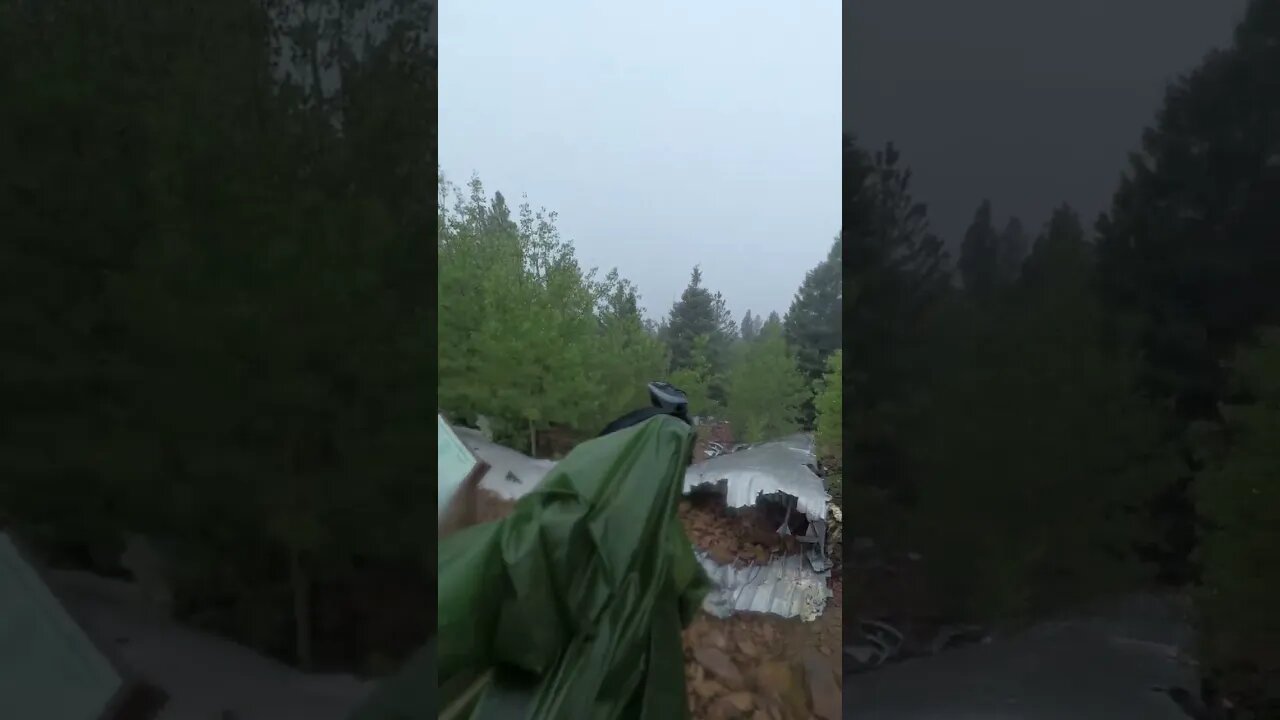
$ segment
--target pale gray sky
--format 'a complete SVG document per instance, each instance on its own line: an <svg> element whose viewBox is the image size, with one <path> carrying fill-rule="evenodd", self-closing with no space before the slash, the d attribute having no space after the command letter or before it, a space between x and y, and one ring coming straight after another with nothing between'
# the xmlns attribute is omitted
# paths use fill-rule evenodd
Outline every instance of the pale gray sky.
<svg viewBox="0 0 1280 720"><path fill-rule="evenodd" d="M793 0L784 3L753 0L658 0L644 4L567 0L539 4L491 0L453 0L439 5L439 160L446 177L459 185L477 172L489 192L500 190L514 206L524 193L532 204L560 212L561 234L574 242L583 265L617 269L638 285L650 317L663 317L687 283L693 265L701 263L706 287L723 292L737 322L746 310L784 313L806 272L824 258L840 225L841 7L839 0Z"/></svg>

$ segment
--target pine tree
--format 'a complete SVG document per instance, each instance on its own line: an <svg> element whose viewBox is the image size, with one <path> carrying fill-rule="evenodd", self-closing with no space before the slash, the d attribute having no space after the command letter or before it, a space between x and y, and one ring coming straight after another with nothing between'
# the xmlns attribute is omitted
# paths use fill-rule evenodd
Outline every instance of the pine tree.
<svg viewBox="0 0 1280 720"><path fill-rule="evenodd" d="M1174 402L1187 419L1215 419L1228 385L1225 362L1257 328L1280 320L1280 253L1275 252L1275 238L1280 236L1280 160L1272 128L1280 106L1280 94L1269 81L1280 58L1280 17L1273 2L1252 0L1229 48L1209 53L1196 69L1170 84L1153 126L1144 133L1140 152L1133 153L1107 213L1097 222L1102 288L1113 310L1140 319L1150 365L1145 389Z"/></svg>
<svg viewBox="0 0 1280 720"><path fill-rule="evenodd" d="M811 383L822 377L829 356L842 347L843 316L842 275L842 241L837 237L824 260L807 273L790 306L784 323L786 339L796 358L801 371Z"/></svg>
<svg viewBox="0 0 1280 720"><path fill-rule="evenodd" d="M431 221L430 159L434 154L434 58L417 40L424 29L402 14L379 41L352 41L338 26L369 11L369 3L346 3L338 21L320 29L337 58L318 57L316 37L295 47L308 64L341 68L341 81L325 90L281 76L278 47L303 37L258 3L174 2L107 7L92 3L2 3L0 50L12 112L0 113L0 137L25 139L0 146L0 212L7 220L0 242L6 352L1 360L0 506L24 526L41 526L62 542L109 542L125 531L153 531L173 539L177 564L191 569L179 600L217 613L205 600L235 578L235 604L252 603L250 614L278 616L292 608L260 606L283 574L293 587L297 659L308 662L311 578L341 569L352 557L402 558L431 539L419 529L432 523L424 510L397 502L428 469L419 445L431 419L429 373L436 351L428 341ZM398 0L385 5L392 16L414 10Z"/></svg>
<svg viewBox="0 0 1280 720"><path fill-rule="evenodd" d="M666 348L647 327L640 308L638 291L634 285L620 277L616 269L606 275L602 292L605 299L600 310L601 344L596 356L597 369L600 374L599 388L596 392L601 404L596 416L603 419L594 424L602 425L625 412L648 404L646 383L664 378L667 365Z"/></svg>
<svg viewBox="0 0 1280 720"><path fill-rule="evenodd" d="M756 334L755 321L750 310L747 310L740 324L740 333L742 340L749 342L754 339Z"/></svg>
<svg viewBox="0 0 1280 720"><path fill-rule="evenodd" d="M709 336L704 335L694 339L687 365L671 372L669 382L684 392L688 400L691 415L697 417L717 417L721 415L722 406L713 396L713 386L718 382L710 361L711 342Z"/></svg>
<svg viewBox="0 0 1280 720"><path fill-rule="evenodd" d="M846 401L855 440L852 477L892 485L905 483L902 457L911 440L897 436L904 415L913 412L918 404L915 398L936 361L927 344L943 300L951 292L942 242L929 231L926 206L913 198L910 187L911 173L900 166L900 155L892 143L870 158L846 137L844 166L845 210L842 245L849 284L856 290L847 306L844 335L855 345L847 356L849 374L843 380L850 388Z"/></svg>
<svg viewBox="0 0 1280 720"><path fill-rule="evenodd" d="M837 472L843 467L843 387L842 374L843 352L838 350L828 358L827 371L816 387L817 393L813 404L816 410L815 439L819 455L830 468Z"/></svg>
<svg viewBox="0 0 1280 720"><path fill-rule="evenodd" d="M988 300L998 284L999 252L999 237L992 223L992 210L990 201L984 199L975 212L974 218L964 234L958 266L964 289L972 297L979 300Z"/></svg>
<svg viewBox="0 0 1280 720"><path fill-rule="evenodd" d="M1092 246L1086 242L1085 233L1078 214L1066 203L1055 209L1043 232L1037 237L1031 252L1024 261L1023 279L1026 284L1043 286L1052 284L1055 278L1065 277L1067 268L1077 273L1093 266Z"/></svg>
<svg viewBox="0 0 1280 720"><path fill-rule="evenodd" d="M732 368L728 382L726 410L737 434L749 443L778 438L799 429L801 404L809 397L809 385L798 369L785 341L781 321L774 312L762 327L759 337L746 349L740 361Z"/></svg>
<svg viewBox="0 0 1280 720"><path fill-rule="evenodd" d="M723 297L717 292L713 293L702 285L702 274L699 266L695 266L691 274L690 282L668 314L666 340L670 350L671 369L676 370L690 368L694 359L693 348L700 338L705 338L707 343L707 359L715 376L721 376L727 365L730 345L737 332Z"/></svg>
<svg viewBox="0 0 1280 720"><path fill-rule="evenodd" d="M1020 219L1016 217L1011 217L999 235L997 257L997 282L1002 287L1007 287L1017 282L1021 274L1022 266L1030 250L1030 243L1023 225Z"/></svg>

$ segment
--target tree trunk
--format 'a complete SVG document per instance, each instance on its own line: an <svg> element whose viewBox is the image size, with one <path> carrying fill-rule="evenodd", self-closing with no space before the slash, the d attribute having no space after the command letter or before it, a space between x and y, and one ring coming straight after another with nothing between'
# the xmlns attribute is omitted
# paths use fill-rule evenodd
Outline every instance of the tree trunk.
<svg viewBox="0 0 1280 720"><path fill-rule="evenodd" d="M537 434L535 424L533 420L528 421L530 444L530 457L536 457L536 449L537 451L536 442Z"/></svg>
<svg viewBox="0 0 1280 720"><path fill-rule="evenodd" d="M312 664L311 633L311 614L310 581L302 564L299 550L292 550L290 558L290 576L293 593L297 661L300 668L305 671L310 671Z"/></svg>

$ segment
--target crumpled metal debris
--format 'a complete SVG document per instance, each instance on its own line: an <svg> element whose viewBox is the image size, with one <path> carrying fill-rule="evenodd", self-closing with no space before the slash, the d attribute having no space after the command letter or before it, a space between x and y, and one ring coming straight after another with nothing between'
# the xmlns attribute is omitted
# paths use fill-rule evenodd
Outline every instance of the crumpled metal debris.
<svg viewBox="0 0 1280 720"><path fill-rule="evenodd" d="M786 516L777 530L779 535L792 536L805 547L804 553L814 571L821 572L831 569L832 565L827 556L827 524L825 520L818 521L810 519L806 525L804 535L794 535L790 528L790 521L792 506L788 501Z"/></svg>
<svg viewBox="0 0 1280 720"><path fill-rule="evenodd" d="M489 468L479 481L479 487L490 491L507 500L516 500L534 489L555 465L554 461L531 458L519 452L488 440L481 431L453 425L456 435L477 457L488 464Z"/></svg>
<svg viewBox="0 0 1280 720"><path fill-rule="evenodd" d="M812 434L798 434L776 441L751 446L736 452L713 457L704 462L690 466L686 472L684 488L686 494L696 489L709 487L723 493L728 507L750 507L763 499L786 507L786 516L777 532L782 535L791 535L805 546L804 555L815 572L825 572L833 566L827 555L828 535L828 521L832 507L823 480L813 470L816 460ZM792 511L802 513L807 521L803 535L793 535L790 525Z"/></svg>
<svg viewBox="0 0 1280 720"><path fill-rule="evenodd" d="M941 626L930 646L931 653L936 654L956 646L981 642L990 642L990 637L981 626L970 624L954 624Z"/></svg>
<svg viewBox="0 0 1280 720"><path fill-rule="evenodd" d="M902 633L888 623L872 620L862 620L857 622L862 640L844 647L844 654L850 659L854 661L850 667L853 671L875 668L898 655L902 647L904 640Z"/></svg>
<svg viewBox="0 0 1280 720"><path fill-rule="evenodd" d="M842 539L842 529L843 525L842 510L840 506L834 503L828 502L827 508L828 514L828 545L839 543Z"/></svg>
<svg viewBox="0 0 1280 720"><path fill-rule="evenodd" d="M697 559L707 573L715 588L707 596L702 606L705 610L716 617L725 618L736 612L757 612L774 614L785 618L798 617L807 622L817 619L823 612L833 593L828 585L829 571L817 572L808 567L800 555L787 555L763 564L739 565L722 565L715 562L706 552L695 552Z"/></svg>
<svg viewBox="0 0 1280 720"><path fill-rule="evenodd" d="M826 523L828 496L823 480L811 468L816 461L812 434L798 434L779 440L751 446L736 452L720 455L690 466L686 472L684 492L688 493L697 487L710 486L723 489L728 507L745 507L754 505L759 497L781 494L795 498L795 508L813 522Z"/></svg>

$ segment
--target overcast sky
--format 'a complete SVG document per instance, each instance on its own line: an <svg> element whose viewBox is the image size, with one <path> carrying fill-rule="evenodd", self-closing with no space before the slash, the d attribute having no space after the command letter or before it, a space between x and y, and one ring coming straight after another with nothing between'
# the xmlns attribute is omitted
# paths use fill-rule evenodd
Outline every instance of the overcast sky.
<svg viewBox="0 0 1280 720"><path fill-rule="evenodd" d="M1247 0L1074 0L1055 2L1016 0L857 0L846 5L845 123L870 150L892 139L913 171L915 195L928 204L935 231L954 249L983 197L991 199L998 224L1016 213L1028 229L1039 232L1053 207L1066 200L1082 212L1088 228L1109 203L1129 152L1138 148L1142 129L1153 122L1166 82L1194 67L1210 48L1227 44Z"/></svg>
<svg viewBox="0 0 1280 720"><path fill-rule="evenodd" d="M567 0L539 4L491 0L459 0L439 6L439 159L446 177L459 185L477 172L489 191L500 190L514 206L525 193L532 204L560 212L561 234L573 241L584 265L617 269L638 285L650 317L663 317L687 283L693 265L702 264L705 286L723 293L737 322L746 310L784 313L806 272L824 258L840 226L841 2L834 0L764 2L757 0L658 0L644 4Z"/></svg>

